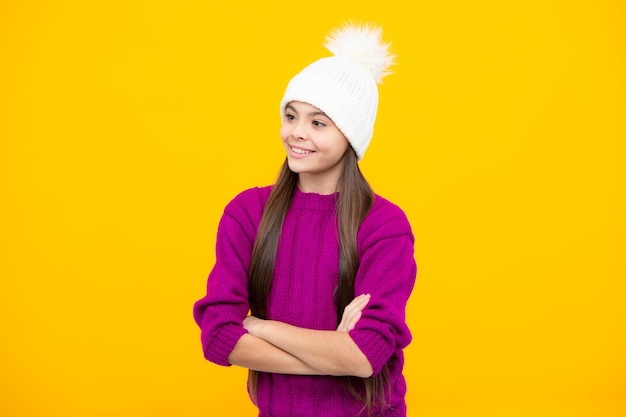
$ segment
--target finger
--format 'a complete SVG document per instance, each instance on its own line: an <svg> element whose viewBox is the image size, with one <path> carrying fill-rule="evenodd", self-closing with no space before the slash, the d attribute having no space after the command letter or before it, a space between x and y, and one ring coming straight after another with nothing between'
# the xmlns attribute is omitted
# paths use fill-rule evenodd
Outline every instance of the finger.
<svg viewBox="0 0 626 417"><path fill-rule="evenodd" d="M362 310L369 302L371 298L372 297L368 294L364 294L357 297L349 303L346 307L346 309L351 310Z"/></svg>
<svg viewBox="0 0 626 417"><path fill-rule="evenodd" d="M338 331L342 331L346 332L353 329L356 324L361 317L362 311L369 302L371 298L371 294L361 294L351 301L344 309L341 319L340 323L337 328Z"/></svg>
<svg viewBox="0 0 626 417"><path fill-rule="evenodd" d="M354 316L359 313L360 313L359 310L354 311L349 309L345 310L344 309L344 313L342 316L341 321L338 327L338 330L344 331L348 332L348 327L353 320Z"/></svg>
<svg viewBox="0 0 626 417"><path fill-rule="evenodd" d="M356 323L360 317L362 311L370 300L369 294L365 294L354 299L344 310L342 317L341 324L345 326L350 325L350 323Z"/></svg>
<svg viewBox="0 0 626 417"><path fill-rule="evenodd" d="M349 322L347 326L347 331L349 331L353 329L361 317L362 314L360 310L357 314L355 314Z"/></svg>
<svg viewBox="0 0 626 417"><path fill-rule="evenodd" d="M354 298L348 305L348 306L360 304L365 303L367 303L371 297L370 294L363 294Z"/></svg>

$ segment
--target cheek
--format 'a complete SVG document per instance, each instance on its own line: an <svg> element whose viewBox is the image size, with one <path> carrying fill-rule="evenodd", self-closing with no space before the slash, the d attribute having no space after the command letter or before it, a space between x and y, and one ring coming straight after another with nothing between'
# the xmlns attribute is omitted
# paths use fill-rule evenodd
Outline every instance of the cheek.
<svg viewBox="0 0 626 417"><path fill-rule="evenodd" d="M287 125L283 124L282 123L280 130L280 136L282 141L285 141L289 135L289 129Z"/></svg>
<svg viewBox="0 0 626 417"><path fill-rule="evenodd" d="M342 156L350 147L350 145L347 139L343 138L342 147Z"/></svg>
<svg viewBox="0 0 626 417"><path fill-rule="evenodd" d="M335 154L339 155L343 155L349 147L350 146L348 141L343 137L333 142L333 148L335 152Z"/></svg>

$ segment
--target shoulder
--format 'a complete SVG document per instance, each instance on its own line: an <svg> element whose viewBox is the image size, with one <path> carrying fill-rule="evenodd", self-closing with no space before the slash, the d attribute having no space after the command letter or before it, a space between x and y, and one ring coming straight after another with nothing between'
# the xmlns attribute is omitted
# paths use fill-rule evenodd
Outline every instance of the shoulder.
<svg viewBox="0 0 626 417"><path fill-rule="evenodd" d="M272 188L272 186L265 186L263 187L255 187L247 189L237 194L226 206L224 210L224 215L236 218L235 219L252 221L254 224L259 222L266 203Z"/></svg>
<svg viewBox="0 0 626 417"><path fill-rule="evenodd" d="M399 206L388 200L376 194L375 199L372 207L365 218L359 231L359 240L366 244L369 241L406 235L413 241L414 239L411 226L405 213Z"/></svg>
<svg viewBox="0 0 626 417"><path fill-rule="evenodd" d="M263 207L268 198L272 188L272 186L266 186L262 187L256 187L250 188L240 192L227 204L226 209L230 208L234 206L255 206L259 205Z"/></svg>

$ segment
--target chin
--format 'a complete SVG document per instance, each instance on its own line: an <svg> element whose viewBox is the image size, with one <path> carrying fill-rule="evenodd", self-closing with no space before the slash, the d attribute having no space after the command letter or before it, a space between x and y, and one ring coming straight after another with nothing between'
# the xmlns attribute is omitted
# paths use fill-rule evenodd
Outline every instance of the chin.
<svg viewBox="0 0 626 417"><path fill-rule="evenodd" d="M307 170L302 166L304 165L298 162L299 161L294 161L288 158L288 166L291 171L299 174L304 172Z"/></svg>

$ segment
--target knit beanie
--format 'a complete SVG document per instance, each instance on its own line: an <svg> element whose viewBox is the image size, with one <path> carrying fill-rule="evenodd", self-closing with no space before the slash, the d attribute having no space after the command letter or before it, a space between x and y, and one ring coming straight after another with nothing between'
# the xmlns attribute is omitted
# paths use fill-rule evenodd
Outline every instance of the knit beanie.
<svg viewBox="0 0 626 417"><path fill-rule="evenodd" d="M290 80L280 105L281 121L284 117L286 105L293 101L305 102L318 108L330 118L346 137L360 160L363 156L372 138L378 103L378 86L384 76L390 73L388 69L393 63L395 56L388 53L389 44L381 43L381 29L373 26L349 23L333 31L326 39L325 46L334 56L319 59L306 67Z"/></svg>

